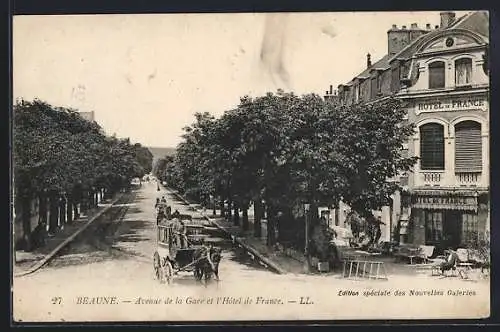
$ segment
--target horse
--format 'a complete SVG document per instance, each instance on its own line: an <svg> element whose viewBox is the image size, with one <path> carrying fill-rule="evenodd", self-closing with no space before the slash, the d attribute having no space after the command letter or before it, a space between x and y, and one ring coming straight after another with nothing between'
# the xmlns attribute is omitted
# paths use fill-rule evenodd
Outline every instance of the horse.
<svg viewBox="0 0 500 332"><path fill-rule="evenodd" d="M203 278L206 285L211 278L213 273L217 281L219 281L219 264L222 258L222 249L214 247L202 247L196 249L193 254L193 259L196 263L194 265L194 270L195 278L201 282Z"/></svg>

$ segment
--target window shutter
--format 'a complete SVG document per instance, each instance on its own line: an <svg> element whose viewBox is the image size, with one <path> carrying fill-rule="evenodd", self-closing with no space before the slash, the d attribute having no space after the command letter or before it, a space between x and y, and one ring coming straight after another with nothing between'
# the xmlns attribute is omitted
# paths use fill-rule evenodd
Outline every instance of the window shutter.
<svg viewBox="0 0 500 332"><path fill-rule="evenodd" d="M482 168L482 150L481 127L479 123L471 121L466 121L460 123L455 126L455 172L481 172Z"/></svg>

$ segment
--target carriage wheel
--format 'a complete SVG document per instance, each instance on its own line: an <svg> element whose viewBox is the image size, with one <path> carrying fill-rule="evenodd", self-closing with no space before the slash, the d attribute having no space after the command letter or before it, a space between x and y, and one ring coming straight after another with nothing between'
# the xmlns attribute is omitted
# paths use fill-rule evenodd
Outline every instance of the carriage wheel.
<svg viewBox="0 0 500 332"><path fill-rule="evenodd" d="M165 259L165 261L163 267L163 275L168 284L170 284L173 277L173 269L172 265L168 259Z"/></svg>
<svg viewBox="0 0 500 332"><path fill-rule="evenodd" d="M161 273L160 258L158 252L155 252L154 255L154 260L153 265L154 269L155 277L157 280L161 280Z"/></svg>

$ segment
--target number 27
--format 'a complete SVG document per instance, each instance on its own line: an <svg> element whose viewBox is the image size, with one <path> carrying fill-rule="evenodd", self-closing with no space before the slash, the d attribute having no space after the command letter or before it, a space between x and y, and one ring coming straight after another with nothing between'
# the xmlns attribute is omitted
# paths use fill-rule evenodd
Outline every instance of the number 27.
<svg viewBox="0 0 500 332"><path fill-rule="evenodd" d="M54 297L51 300L53 305L54 304L61 304L62 302L62 298L60 297Z"/></svg>

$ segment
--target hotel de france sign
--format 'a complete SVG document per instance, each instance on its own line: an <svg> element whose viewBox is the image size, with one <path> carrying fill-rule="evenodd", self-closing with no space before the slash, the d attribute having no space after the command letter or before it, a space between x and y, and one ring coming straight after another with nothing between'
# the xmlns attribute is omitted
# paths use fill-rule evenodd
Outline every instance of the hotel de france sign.
<svg viewBox="0 0 500 332"><path fill-rule="evenodd" d="M421 113L429 112L450 111L480 110L486 111L488 106L487 101L485 97L472 97L468 98L454 97L449 97L447 98L439 99L435 99L428 101L421 101L423 102L416 101L414 105L415 112L417 115Z"/></svg>

